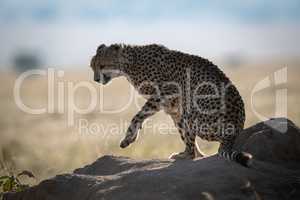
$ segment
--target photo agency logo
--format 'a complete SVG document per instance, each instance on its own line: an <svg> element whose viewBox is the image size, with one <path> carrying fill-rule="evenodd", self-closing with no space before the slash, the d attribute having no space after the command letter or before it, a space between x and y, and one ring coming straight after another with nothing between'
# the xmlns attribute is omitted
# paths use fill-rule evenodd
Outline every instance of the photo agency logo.
<svg viewBox="0 0 300 200"><path fill-rule="evenodd" d="M52 114L56 113L61 114L67 114L67 126L75 126L75 114L83 115L93 113L97 108L101 114L115 114L120 113L124 111L129 107L131 102L135 102L137 106L138 97L135 95L133 87L130 87L129 91L130 95L127 103L121 107L117 107L116 109L107 109L105 106L108 100L105 100L104 96L105 96L104 88L94 84L92 81L72 81L64 79L65 72L61 70L57 70L50 68L43 70L29 70L19 75L15 81L13 93L14 93L14 99L16 104L19 109L26 113L38 115L39 114ZM33 79L35 77L39 77L45 79L47 83L47 106L40 108L33 107L26 105L25 101L22 97L22 85L26 83L26 81ZM84 108L76 104L76 99L78 95L76 96L79 90L86 91L88 92L88 97L83 97L89 99L89 101ZM134 97L136 100L134 101Z"/></svg>
<svg viewBox="0 0 300 200"><path fill-rule="evenodd" d="M286 132L288 127L287 124L287 110L288 106L287 99L288 98L287 94L287 90L286 86L284 87L288 80L287 79L287 66L276 71L271 75L266 77L257 83L254 87L251 93L251 108L256 117L260 119L261 121L265 121L265 124L282 133ZM268 120L268 117L267 117L263 115L258 111L256 109L254 105L254 98L256 93L261 92L269 88L274 86L275 90L275 92L274 99L275 97L274 114L274 118L282 118L281 121L280 126L272 120Z"/></svg>
<svg viewBox="0 0 300 200"><path fill-rule="evenodd" d="M124 105L110 109L105 108L106 103L104 87L95 84L91 81L68 81L64 78L65 72L61 70L56 70L52 68L42 70L30 70L23 73L18 76L15 82L14 89L14 100L19 109L28 114L54 114L52 113L66 114L67 118L67 126L75 126L75 115L79 115L83 116L96 111L103 114L118 114L127 110L132 104L140 111L144 108L139 102L140 95L136 93L134 87L130 85L129 93L129 97ZM185 108L181 107L176 112L182 112L182 108L188 112L196 110L200 113L207 115L213 115L219 112L225 112L226 108L226 100L225 95L227 91L233 85L229 84L222 84L218 85L213 82L202 82L195 86L191 87L191 70L186 70L186 81L183 87L175 82L168 82L164 83L163 87L171 89L167 91L177 91L170 94L163 93L155 83L147 81L142 82L137 90L142 90L145 88L150 88L154 89L158 97L164 96L162 105L166 104L169 100L178 99L179 104L183 101L188 102L185 106ZM26 104L22 97L22 86L26 81L34 76L38 76L46 79L47 83L47 106L43 108L33 108ZM262 115L254 106L254 100L255 94L273 86L280 86L287 82L287 68L282 68L272 75L265 78L256 84L251 93L251 108L256 117L265 122L268 118ZM275 117L287 117L287 88L280 88L275 90ZM76 105L76 94L80 89L88 91L89 101L85 108ZM82 119L77 126L82 130L104 130L106 127L95 127L95 124L89 126L86 119ZM219 102L219 107L203 104L203 102ZM271 123L266 124L280 130L279 131L284 132L283 126L277 127ZM200 122L195 124L200 127L206 127L205 122ZM209 94L203 94L203 91L209 91ZM142 114L148 115L149 110ZM220 127L228 127L223 125L220 123ZM168 124L165 126L172 129ZM222 119L217 122L221 123Z"/></svg>

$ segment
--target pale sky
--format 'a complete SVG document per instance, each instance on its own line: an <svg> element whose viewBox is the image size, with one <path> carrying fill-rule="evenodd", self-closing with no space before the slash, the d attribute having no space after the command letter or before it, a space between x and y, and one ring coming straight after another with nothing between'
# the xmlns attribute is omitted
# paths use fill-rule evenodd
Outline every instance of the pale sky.
<svg viewBox="0 0 300 200"><path fill-rule="evenodd" d="M195 1L169 0L164 1L154 0L150 1L142 0L102 0L88 1L84 0L68 1L50 0L46 1L30 0L25 1L17 0L0 0L0 66L10 66L13 55L20 51L36 52L44 57L46 65L60 68L68 66L85 67L89 64L90 58L99 44L123 43L136 44L159 43L171 48L195 54L212 59L234 55L242 55L252 59L268 59L280 56L300 56L299 38L300 32L300 0L267 0L263 1L255 0L239 1L235 0L221 1L213 0Z"/></svg>

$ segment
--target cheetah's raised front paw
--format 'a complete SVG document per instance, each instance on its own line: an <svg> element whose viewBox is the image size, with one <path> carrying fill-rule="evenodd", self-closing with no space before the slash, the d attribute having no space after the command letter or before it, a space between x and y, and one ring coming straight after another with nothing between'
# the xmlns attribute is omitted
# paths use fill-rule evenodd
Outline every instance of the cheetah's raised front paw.
<svg viewBox="0 0 300 200"><path fill-rule="evenodd" d="M135 141L136 138L129 138L127 137L125 138L121 141L120 146L121 148L125 148Z"/></svg>
<svg viewBox="0 0 300 200"><path fill-rule="evenodd" d="M121 140L120 147L123 148L127 148L125 147L129 146L130 143L125 139L122 141Z"/></svg>

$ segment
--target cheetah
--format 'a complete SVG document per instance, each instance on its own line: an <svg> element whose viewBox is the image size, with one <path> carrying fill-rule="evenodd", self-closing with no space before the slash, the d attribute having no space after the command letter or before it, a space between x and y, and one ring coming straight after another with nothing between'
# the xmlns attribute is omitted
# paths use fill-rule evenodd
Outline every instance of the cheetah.
<svg viewBox="0 0 300 200"><path fill-rule="evenodd" d="M139 112L134 116L126 133L125 137L120 144L120 148L125 148L136 140L143 123L146 119L163 109L172 119L180 134L181 138L185 145L185 148L183 152L172 154L170 159L192 159L205 156L201 152L195 140L196 136L208 141L215 141L220 142L220 146L218 150L218 155L228 160L235 161L248 168L252 159L250 154L233 150L234 141L244 128L245 116L244 103L238 91L229 79L218 67L208 60L201 57L169 49L165 46L154 44L138 46L119 44L113 44L109 46L102 44L97 49L96 54L92 57L90 66L93 70L94 74L94 81L98 82L105 85L111 80L116 77L125 76L138 92L147 100Z"/></svg>

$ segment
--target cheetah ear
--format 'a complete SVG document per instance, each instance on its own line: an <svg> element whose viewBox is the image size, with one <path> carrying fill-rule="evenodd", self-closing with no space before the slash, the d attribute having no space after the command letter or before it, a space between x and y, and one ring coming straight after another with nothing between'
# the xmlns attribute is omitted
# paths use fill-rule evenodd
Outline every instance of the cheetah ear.
<svg viewBox="0 0 300 200"><path fill-rule="evenodd" d="M99 54L102 50L103 49L107 46L105 44L101 44L97 49L97 52L95 53Z"/></svg>
<svg viewBox="0 0 300 200"><path fill-rule="evenodd" d="M113 55L119 55L119 52L120 54L122 47L121 49L121 45L117 44L113 44L108 47L108 52L112 54Z"/></svg>
<svg viewBox="0 0 300 200"><path fill-rule="evenodd" d="M117 44L114 44L110 46L111 50L112 50L116 52L118 52L120 50L121 46Z"/></svg>

